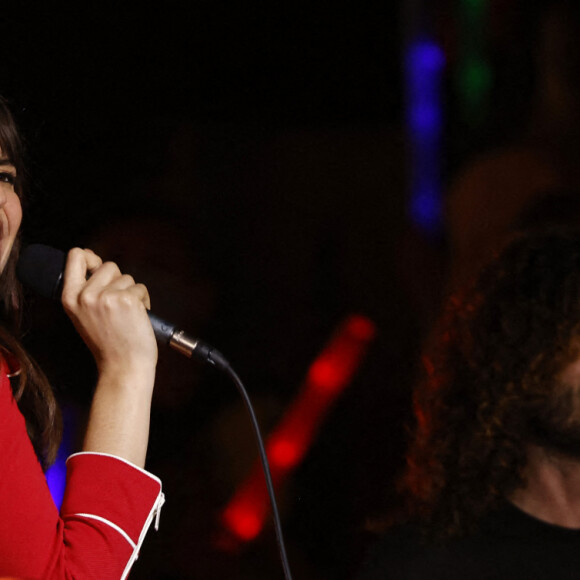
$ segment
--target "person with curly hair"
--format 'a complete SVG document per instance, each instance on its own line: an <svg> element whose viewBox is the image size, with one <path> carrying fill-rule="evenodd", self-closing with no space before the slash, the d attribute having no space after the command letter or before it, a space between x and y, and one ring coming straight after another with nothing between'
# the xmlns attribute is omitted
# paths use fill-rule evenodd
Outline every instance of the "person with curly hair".
<svg viewBox="0 0 580 580"><path fill-rule="evenodd" d="M424 374L414 394L415 425L407 457L407 468L401 480L405 500L404 521L392 524L370 551L359 575L360 580L397 579L570 579L580 577L580 230L560 227L516 235L484 269L470 287L451 297L424 353Z"/></svg>

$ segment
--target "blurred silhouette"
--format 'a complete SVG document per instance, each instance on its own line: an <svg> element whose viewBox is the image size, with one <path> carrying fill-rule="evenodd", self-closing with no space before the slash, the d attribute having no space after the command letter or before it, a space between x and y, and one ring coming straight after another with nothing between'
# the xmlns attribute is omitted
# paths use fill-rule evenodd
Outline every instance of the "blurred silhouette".
<svg viewBox="0 0 580 580"><path fill-rule="evenodd" d="M449 247L449 270L450 284L454 285L474 273L509 232L526 206L545 194L557 190L580 191L580 176L578 160L580 156L580 33L580 9L576 3L564 1L542 3L526 8L526 15L534 15L528 32L531 39L529 47L534 57L534 81L527 122L521 134L511 142L483 153L466 163L453 179L448 193L446 210Z"/></svg>

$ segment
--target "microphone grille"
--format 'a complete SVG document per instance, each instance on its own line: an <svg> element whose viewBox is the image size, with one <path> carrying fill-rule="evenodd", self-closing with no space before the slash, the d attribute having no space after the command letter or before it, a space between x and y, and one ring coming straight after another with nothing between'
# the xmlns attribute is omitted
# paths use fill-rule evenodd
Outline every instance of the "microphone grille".
<svg viewBox="0 0 580 580"><path fill-rule="evenodd" d="M23 284L25 286L42 296L48 298L59 299L62 289L62 280L66 259L66 255L63 251L41 244L32 244L22 249L16 271L18 277Z"/></svg>

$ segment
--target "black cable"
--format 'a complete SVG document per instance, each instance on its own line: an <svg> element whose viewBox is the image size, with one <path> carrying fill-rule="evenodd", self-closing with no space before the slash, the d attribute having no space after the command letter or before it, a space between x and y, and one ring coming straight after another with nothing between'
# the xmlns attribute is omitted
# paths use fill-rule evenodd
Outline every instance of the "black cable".
<svg viewBox="0 0 580 580"><path fill-rule="evenodd" d="M275 532L285 579L292 580L290 568L286 552L281 523L274 491L268 460L259 425L248 394L240 378L227 361L217 350L213 349L206 360L226 373L232 379L238 390L243 400L250 417L251 422L257 442L259 454L263 469L272 510Z"/></svg>

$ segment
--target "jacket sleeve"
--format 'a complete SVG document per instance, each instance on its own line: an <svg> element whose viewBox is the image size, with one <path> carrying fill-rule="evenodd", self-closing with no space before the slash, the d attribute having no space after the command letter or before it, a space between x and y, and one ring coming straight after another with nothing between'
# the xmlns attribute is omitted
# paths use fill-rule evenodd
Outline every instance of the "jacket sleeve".
<svg viewBox="0 0 580 580"><path fill-rule="evenodd" d="M0 380L0 514L0 576L45 580L82 579L117 580L126 578L135 560L144 537L153 520L158 518L164 497L160 480L147 472L115 456L94 453L81 453L71 456L67 463L67 481L63 503L59 514L50 494L44 475L27 434L24 420L14 400L7 375L3 371Z"/></svg>

